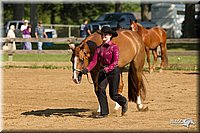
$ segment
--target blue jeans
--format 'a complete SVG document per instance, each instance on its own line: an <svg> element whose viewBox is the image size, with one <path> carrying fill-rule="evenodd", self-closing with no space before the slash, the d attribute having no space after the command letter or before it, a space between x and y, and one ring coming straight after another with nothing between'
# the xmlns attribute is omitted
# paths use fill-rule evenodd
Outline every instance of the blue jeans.
<svg viewBox="0 0 200 133"><path fill-rule="evenodd" d="M24 42L23 49L24 50L32 50L32 46L31 42ZM29 35L23 35L23 38L31 38L31 36Z"/></svg>
<svg viewBox="0 0 200 133"><path fill-rule="evenodd" d="M82 35L82 38L86 38L88 36L86 35Z"/></svg>
<svg viewBox="0 0 200 133"><path fill-rule="evenodd" d="M22 49L27 50L32 50L32 46L31 42L24 42L24 48Z"/></svg>
<svg viewBox="0 0 200 133"><path fill-rule="evenodd" d="M43 42L38 42L38 50L42 50L42 48Z"/></svg>

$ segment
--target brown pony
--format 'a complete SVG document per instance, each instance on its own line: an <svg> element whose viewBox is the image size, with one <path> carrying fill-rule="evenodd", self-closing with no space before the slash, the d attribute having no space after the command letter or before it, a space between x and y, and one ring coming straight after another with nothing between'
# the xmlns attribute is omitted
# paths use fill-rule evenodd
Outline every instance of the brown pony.
<svg viewBox="0 0 200 133"><path fill-rule="evenodd" d="M140 37L137 33L130 30L118 30L117 33L118 33L118 37L113 38L112 41L118 45L120 53L118 65L120 69L121 69L127 65L130 64L129 68L128 77L128 95L129 101L133 101L133 102L137 103L138 110L140 111L148 108L144 108L142 103L145 98L146 94L146 88L145 88L142 76L143 74L143 68L145 60L145 49L144 44ZM78 84L81 82L81 78L78 75L83 68L87 67L89 63L92 59L97 46L101 45L102 43L102 39L100 34L96 32L95 32L81 42L79 46L75 47L71 47L73 52L71 60L73 65L73 81ZM91 74L92 80L94 84L95 89L98 84L94 81L96 81L98 73L100 69L100 64L97 63L97 64L94 69L90 72ZM122 73L121 71L120 78L120 82L118 92L119 94L122 93L123 85L124 85L122 79Z"/></svg>
<svg viewBox="0 0 200 133"><path fill-rule="evenodd" d="M152 70L155 70L155 67L158 56L157 51L158 46L160 46L161 52L161 59L162 61L160 65L160 72L162 72L162 68L167 67L168 65L167 48L166 39L167 39L166 35L166 31L160 27L154 27L150 29L147 29L140 24L136 21L130 21L130 27L132 31L137 31L140 36L141 36L143 41L145 45L145 48L147 56L147 60L149 68L149 71L150 73L154 71ZM154 57L153 65L151 69L150 60L150 50L152 50L152 53Z"/></svg>

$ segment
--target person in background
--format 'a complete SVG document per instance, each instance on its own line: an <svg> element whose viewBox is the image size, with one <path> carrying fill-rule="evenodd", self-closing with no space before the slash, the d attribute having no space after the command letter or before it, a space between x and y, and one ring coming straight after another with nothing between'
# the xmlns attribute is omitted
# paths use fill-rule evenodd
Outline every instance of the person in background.
<svg viewBox="0 0 200 133"><path fill-rule="evenodd" d="M31 25L29 24L26 29L23 30L23 38L31 38ZM32 46L31 42L25 42L23 48L25 50L32 50Z"/></svg>
<svg viewBox="0 0 200 133"><path fill-rule="evenodd" d="M92 33L91 32L89 29L88 24L88 20L84 19L83 22L83 24L81 24L80 31L80 37L85 38Z"/></svg>
<svg viewBox="0 0 200 133"><path fill-rule="evenodd" d="M42 25L42 21L40 21L39 20L38 25L35 29L35 35L37 39L39 38L43 38L44 35L46 39L47 37L48 39L48 37L43 26ZM38 53L41 53L43 49L42 48L43 42L38 42Z"/></svg>
<svg viewBox="0 0 200 133"><path fill-rule="evenodd" d="M109 93L112 100L116 102L120 105L122 106L122 115L123 115L127 112L128 108L128 102L126 98L118 93L118 89L120 78L120 72L118 67L119 53L119 49L118 45L117 45L111 41L113 37L117 37L118 33L109 27L104 26L101 30L100 32L102 39L103 43L99 46L97 48L95 52L92 60L88 66L81 71L81 74L86 74L89 72L96 66L97 62L101 64L101 68L97 75L97 83L98 85L96 90L95 88L95 92L97 96L100 106L101 110L100 115L97 115L96 118L102 118L106 117L109 113L108 103L106 93L106 88L108 83L109 85Z"/></svg>
<svg viewBox="0 0 200 133"><path fill-rule="evenodd" d="M26 34L25 36L23 31L26 29L27 29L28 25L28 20L24 20L24 24L22 25L20 29L22 33L22 37L25 38ZM26 50L25 46L26 42L24 42L23 45L23 50Z"/></svg>
<svg viewBox="0 0 200 133"><path fill-rule="evenodd" d="M3 47L3 50L10 52L8 53L10 54L14 53L16 49L16 45L14 40L13 42L6 43ZM15 26L13 25L11 25L9 30L7 34L7 37L10 38L16 38L14 31L15 31Z"/></svg>
<svg viewBox="0 0 200 133"><path fill-rule="evenodd" d="M23 30L27 29L28 25L28 20L24 20L24 24L23 24L20 29L23 33Z"/></svg>

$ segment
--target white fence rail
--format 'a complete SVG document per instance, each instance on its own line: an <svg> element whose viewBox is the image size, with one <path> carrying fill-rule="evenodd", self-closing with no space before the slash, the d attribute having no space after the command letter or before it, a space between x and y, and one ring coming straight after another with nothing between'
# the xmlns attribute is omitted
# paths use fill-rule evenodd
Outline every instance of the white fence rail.
<svg viewBox="0 0 200 133"><path fill-rule="evenodd" d="M57 24L43 24L44 27L47 28L55 29L57 31L58 37L78 37L80 33L80 25L71 25Z"/></svg>
<svg viewBox="0 0 200 133"><path fill-rule="evenodd" d="M39 39L35 38L0 38L0 42L14 42L12 41L19 42L58 42L73 43L79 43L84 39L82 38L76 38L70 37L72 38L37 38Z"/></svg>

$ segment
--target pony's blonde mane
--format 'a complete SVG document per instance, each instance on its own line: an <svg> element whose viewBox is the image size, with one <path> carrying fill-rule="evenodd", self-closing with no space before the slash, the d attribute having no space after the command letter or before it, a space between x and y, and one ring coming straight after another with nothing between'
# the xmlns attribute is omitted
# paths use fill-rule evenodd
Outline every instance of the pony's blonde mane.
<svg viewBox="0 0 200 133"><path fill-rule="evenodd" d="M146 29L146 28L141 25L141 24L137 22L135 23L139 26L138 27Z"/></svg>
<svg viewBox="0 0 200 133"><path fill-rule="evenodd" d="M144 27L139 23L137 21L137 25L141 27Z"/></svg>

